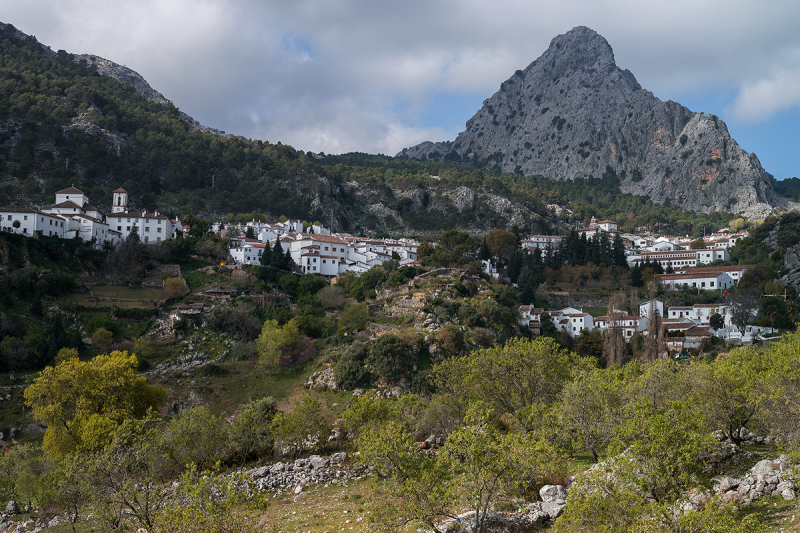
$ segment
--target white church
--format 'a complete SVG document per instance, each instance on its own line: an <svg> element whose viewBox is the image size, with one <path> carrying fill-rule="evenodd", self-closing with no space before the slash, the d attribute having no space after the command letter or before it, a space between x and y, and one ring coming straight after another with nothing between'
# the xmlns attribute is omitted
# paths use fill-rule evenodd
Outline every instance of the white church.
<svg viewBox="0 0 800 533"><path fill-rule="evenodd" d="M94 247L101 249L106 242L116 245L130 234L132 227L136 226L142 241L146 243L156 243L173 236L182 229L179 219L172 220L158 213L132 212L128 210L128 193L122 188L113 191L112 215L107 217L90 203L88 196L74 186L55 192L55 203L40 209L30 207L18 208L0 208L0 230L30 236L34 236L38 231L43 236L62 238L79 238L87 242L94 240Z"/></svg>

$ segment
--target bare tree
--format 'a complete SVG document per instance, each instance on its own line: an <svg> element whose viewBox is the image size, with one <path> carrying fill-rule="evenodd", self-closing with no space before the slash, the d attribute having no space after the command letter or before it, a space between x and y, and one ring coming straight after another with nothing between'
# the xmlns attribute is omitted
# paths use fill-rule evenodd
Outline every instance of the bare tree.
<svg viewBox="0 0 800 533"><path fill-rule="evenodd" d="M758 291L752 290L744 290L730 295L730 307L731 321L739 330L744 336L746 325L755 319L757 309L756 302L759 296Z"/></svg>
<svg viewBox="0 0 800 533"><path fill-rule="evenodd" d="M622 310L625 302L625 298L623 294L615 294L609 298L608 317L608 328L603 346L603 355L606 361L607 367L616 366L623 366L627 357L627 347L624 339L623 330L623 321L624 313Z"/></svg>

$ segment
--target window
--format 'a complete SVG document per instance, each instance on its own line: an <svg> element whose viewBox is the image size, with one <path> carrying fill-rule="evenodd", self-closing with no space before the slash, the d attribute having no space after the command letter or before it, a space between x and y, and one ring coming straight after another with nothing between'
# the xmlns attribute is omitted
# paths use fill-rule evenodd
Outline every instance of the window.
<svg viewBox="0 0 800 533"><path fill-rule="evenodd" d="M327 246L325 246L325 251L328 251L329 249L329 247Z"/></svg>
<svg viewBox="0 0 800 533"><path fill-rule="evenodd" d="M144 228L145 232L149 232L149 226L147 226Z"/></svg>
<svg viewBox="0 0 800 533"><path fill-rule="evenodd" d="M121 231L121 226L117 226L117 231Z"/></svg>
<svg viewBox="0 0 800 533"><path fill-rule="evenodd" d="M131 227L132 226L126 226L126 230L129 231L130 231Z"/></svg>
<svg viewBox="0 0 800 533"><path fill-rule="evenodd" d="M23 219L27 221L27 215L25 215L24 214Z"/></svg>
<svg viewBox="0 0 800 533"><path fill-rule="evenodd" d="M158 227L157 230L158 233L161 233L162 229L161 227Z"/></svg>

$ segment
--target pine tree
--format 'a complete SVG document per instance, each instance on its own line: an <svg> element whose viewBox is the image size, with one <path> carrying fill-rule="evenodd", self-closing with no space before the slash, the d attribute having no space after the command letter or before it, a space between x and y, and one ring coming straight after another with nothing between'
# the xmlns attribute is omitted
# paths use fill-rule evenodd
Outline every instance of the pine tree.
<svg viewBox="0 0 800 533"><path fill-rule="evenodd" d="M532 305L535 304L535 294L539 284L538 280L531 268L526 265L521 269L518 279L518 283L521 294L520 298L523 304L528 304Z"/></svg>
<svg viewBox="0 0 800 533"><path fill-rule="evenodd" d="M260 264L263 266L270 266L271 262L272 251L268 243L266 243L264 250L260 258Z"/></svg>
<svg viewBox="0 0 800 533"><path fill-rule="evenodd" d="M270 264L272 266L279 269L283 269L285 266L285 257L281 243L279 238L277 238L272 252Z"/></svg>
<svg viewBox="0 0 800 533"><path fill-rule="evenodd" d="M479 254L479 258L482 260L491 260L492 256L485 237L484 237L481 243Z"/></svg>
<svg viewBox="0 0 800 533"><path fill-rule="evenodd" d="M614 266L627 268L628 266L623 240L618 233L615 237L612 248L612 255Z"/></svg>

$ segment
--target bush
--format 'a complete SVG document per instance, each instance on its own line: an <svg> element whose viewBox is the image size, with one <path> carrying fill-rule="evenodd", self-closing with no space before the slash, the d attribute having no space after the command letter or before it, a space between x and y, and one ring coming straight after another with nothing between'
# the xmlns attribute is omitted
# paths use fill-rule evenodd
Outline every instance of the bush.
<svg viewBox="0 0 800 533"><path fill-rule="evenodd" d="M338 388L348 390L367 385L369 382L370 374L365 366L369 353L366 345L360 342L356 342L347 349L337 362L334 372L334 379Z"/></svg>
<svg viewBox="0 0 800 533"><path fill-rule="evenodd" d="M87 333L91 336L97 329L102 328L115 334L119 333L119 326L110 316L102 315L95 315L87 322L86 329Z"/></svg>
<svg viewBox="0 0 800 533"><path fill-rule="evenodd" d="M382 336L374 343L370 350L370 357L375 369L379 376L388 382L393 383L406 376L411 370L416 361L412 350L397 335L389 333Z"/></svg>
<svg viewBox="0 0 800 533"><path fill-rule="evenodd" d="M239 303L236 305L222 305L215 307L209 315L207 321L209 326L238 340L247 342L255 340L259 335L261 328L261 322L255 315L255 309L250 305L243 303Z"/></svg>
<svg viewBox="0 0 800 533"><path fill-rule="evenodd" d="M317 399L310 395L306 395L299 398L292 411L279 413L274 417L271 429L274 440L274 446L277 453L294 457L305 450L317 451L323 449L332 430L332 426L324 416L322 405Z"/></svg>
<svg viewBox="0 0 800 533"><path fill-rule="evenodd" d="M236 342L231 349L231 359L239 361L247 361L258 356L258 350L256 344L253 342Z"/></svg>
<svg viewBox="0 0 800 533"><path fill-rule="evenodd" d="M240 456L243 462L249 459L264 456L272 449L271 424L277 412L277 403L274 398L270 396L249 402L241 407L239 415L233 421L231 427L231 442L235 453Z"/></svg>
<svg viewBox="0 0 800 533"><path fill-rule="evenodd" d="M346 303L347 294L341 287L335 286L328 286L320 290L317 295L322 305L325 309L338 309Z"/></svg>
<svg viewBox="0 0 800 533"><path fill-rule="evenodd" d="M189 465L195 465L199 468L211 468L217 461L225 458L227 453L226 445L229 441L229 428L227 423L222 417L212 414L207 406L198 406L183 412L168 422L164 434L166 453L179 469Z"/></svg>

